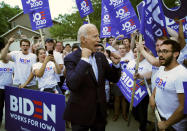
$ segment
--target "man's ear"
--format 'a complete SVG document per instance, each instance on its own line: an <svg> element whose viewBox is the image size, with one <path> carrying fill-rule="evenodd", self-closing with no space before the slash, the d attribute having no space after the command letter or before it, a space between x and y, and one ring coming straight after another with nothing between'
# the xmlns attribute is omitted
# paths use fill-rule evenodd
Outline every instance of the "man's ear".
<svg viewBox="0 0 187 131"><path fill-rule="evenodd" d="M80 37L81 43L85 43L86 41L85 37L83 36Z"/></svg>
<svg viewBox="0 0 187 131"><path fill-rule="evenodd" d="M173 56L176 58L179 56L179 52L174 52Z"/></svg>

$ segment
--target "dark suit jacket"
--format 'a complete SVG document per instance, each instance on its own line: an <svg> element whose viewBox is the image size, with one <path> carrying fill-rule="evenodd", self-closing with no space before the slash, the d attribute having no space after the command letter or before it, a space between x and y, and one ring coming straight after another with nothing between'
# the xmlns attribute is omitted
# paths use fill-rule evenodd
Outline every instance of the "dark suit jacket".
<svg viewBox="0 0 187 131"><path fill-rule="evenodd" d="M115 68L113 65L112 67L109 65L107 60L105 56L101 53L95 53L95 57L98 69L98 81L97 81L92 68L91 64L90 64L83 60L81 60L81 51L79 48L78 50L70 54L66 57L65 57L64 61L66 69L66 81L67 85L70 90L70 95L64 114L64 119L72 122L76 124L85 125L91 125L93 124L96 117L96 109L99 103L99 108L103 115L105 119L106 117L106 104L105 85L105 80L107 79L112 82L116 83L119 79L121 74L121 72L120 68Z"/></svg>

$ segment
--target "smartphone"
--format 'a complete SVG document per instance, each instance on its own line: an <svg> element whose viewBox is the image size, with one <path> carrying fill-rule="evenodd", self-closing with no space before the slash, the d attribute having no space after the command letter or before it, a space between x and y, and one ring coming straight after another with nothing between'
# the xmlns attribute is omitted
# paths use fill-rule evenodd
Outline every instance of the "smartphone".
<svg viewBox="0 0 187 131"><path fill-rule="evenodd" d="M53 55L53 50L49 50L48 53L48 54Z"/></svg>

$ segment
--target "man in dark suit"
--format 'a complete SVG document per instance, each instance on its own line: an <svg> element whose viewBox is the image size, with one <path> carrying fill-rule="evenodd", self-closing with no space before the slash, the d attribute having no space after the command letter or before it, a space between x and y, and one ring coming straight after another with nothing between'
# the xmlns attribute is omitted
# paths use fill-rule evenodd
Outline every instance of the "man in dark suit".
<svg viewBox="0 0 187 131"><path fill-rule="evenodd" d="M66 56L64 60L66 69L66 83L70 90L70 95L64 114L64 120L71 121L72 125L72 131L87 131L91 128L91 131L105 131L106 119L106 105L105 84L105 80L108 79L109 81L116 82L119 80L121 73L120 66L119 61L120 63L120 56L111 52L111 59L113 62L112 66L109 65L107 59L102 53L96 52L96 45L100 42L98 30L95 25L91 24L87 24L80 27L78 33L78 40L81 44L80 43L80 48L76 51Z"/></svg>

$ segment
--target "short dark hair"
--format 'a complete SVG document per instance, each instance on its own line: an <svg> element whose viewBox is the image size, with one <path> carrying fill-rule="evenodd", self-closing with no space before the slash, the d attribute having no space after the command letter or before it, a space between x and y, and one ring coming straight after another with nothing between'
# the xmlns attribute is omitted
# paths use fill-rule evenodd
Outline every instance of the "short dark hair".
<svg viewBox="0 0 187 131"><path fill-rule="evenodd" d="M4 43L4 38L0 37L0 50L4 48L5 44Z"/></svg>
<svg viewBox="0 0 187 131"><path fill-rule="evenodd" d="M127 37L126 36L123 40L127 39L129 42L130 43L131 43L131 39Z"/></svg>
<svg viewBox="0 0 187 131"><path fill-rule="evenodd" d="M47 50L46 42L47 43L53 43L53 51L55 49L56 43L55 44L54 39L48 38L45 40L45 49Z"/></svg>
<svg viewBox="0 0 187 131"><path fill-rule="evenodd" d="M112 38L113 39L115 39L115 38L111 36L112 37L108 37L106 40L106 42L110 42L108 41Z"/></svg>
<svg viewBox="0 0 187 131"><path fill-rule="evenodd" d="M47 51L43 48L37 48L36 51L37 61L39 61L38 54L39 56L39 51L42 50Z"/></svg>
<svg viewBox="0 0 187 131"><path fill-rule="evenodd" d="M22 45L22 41L23 42L29 43L29 47L30 45L30 41L27 39L22 39L20 42L20 46Z"/></svg>
<svg viewBox="0 0 187 131"><path fill-rule="evenodd" d="M65 47L70 46L71 48L71 45L70 44L66 44Z"/></svg>
<svg viewBox="0 0 187 131"><path fill-rule="evenodd" d="M180 53L181 48L178 42L177 42L173 40L168 39L170 40L166 40L160 45L172 45L172 51L175 52L179 52Z"/></svg>
<svg viewBox="0 0 187 131"><path fill-rule="evenodd" d="M109 58L111 55L111 51L110 50L106 50L106 52L108 55Z"/></svg>
<svg viewBox="0 0 187 131"><path fill-rule="evenodd" d="M96 47L100 47L104 48L103 44L100 43L96 45Z"/></svg>
<svg viewBox="0 0 187 131"><path fill-rule="evenodd" d="M76 43L72 45L72 50L71 48L72 52L76 47L78 49L79 48L78 43L77 45Z"/></svg>
<svg viewBox="0 0 187 131"><path fill-rule="evenodd" d="M45 44L48 43L55 43L54 40L55 39L48 38L45 40Z"/></svg>

